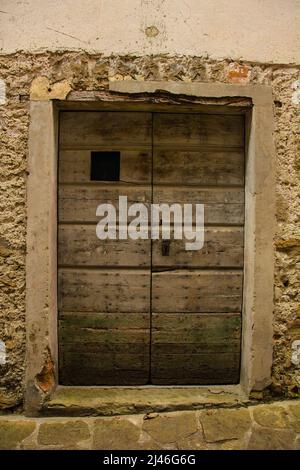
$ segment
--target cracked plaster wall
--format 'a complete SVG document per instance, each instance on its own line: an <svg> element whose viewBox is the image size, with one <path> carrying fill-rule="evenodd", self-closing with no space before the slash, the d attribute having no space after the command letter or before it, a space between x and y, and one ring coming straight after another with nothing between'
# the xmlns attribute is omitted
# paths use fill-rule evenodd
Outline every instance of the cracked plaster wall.
<svg viewBox="0 0 300 470"><path fill-rule="evenodd" d="M53 0L49 2L45 0L1 0L0 15L0 52L9 53L19 50L34 51L67 49L72 50L84 50L91 53L100 52L107 54L134 54L138 55L163 53L200 56L207 55L214 58L229 58L265 62L290 63L299 62L300 52L299 46L300 36L300 0L134 0Z"/></svg>

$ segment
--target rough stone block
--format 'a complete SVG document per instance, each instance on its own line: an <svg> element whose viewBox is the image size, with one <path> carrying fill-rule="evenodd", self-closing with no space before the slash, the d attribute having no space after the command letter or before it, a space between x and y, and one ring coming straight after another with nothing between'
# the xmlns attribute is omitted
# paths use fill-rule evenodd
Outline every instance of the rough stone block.
<svg viewBox="0 0 300 470"><path fill-rule="evenodd" d="M298 400L298 402L290 404L289 407L289 408L291 423L292 428L298 433L300 433L300 403Z"/></svg>
<svg viewBox="0 0 300 470"><path fill-rule="evenodd" d="M97 419L95 423L93 445L93 449L102 450L133 450L140 449L139 439L141 432L137 426L128 420L123 418L103 418L101 419Z"/></svg>
<svg viewBox="0 0 300 470"><path fill-rule="evenodd" d="M90 434L89 429L87 423L81 420L70 420L68 421L55 421L51 422L49 421L41 424L39 430L37 441L39 445L57 445L62 446L65 448L73 448L78 442L86 440L90 438Z"/></svg>
<svg viewBox="0 0 300 470"><path fill-rule="evenodd" d="M278 428L285 428L289 426L288 413L283 407L275 405L274 406L270 405L261 405L253 408L253 416L256 422L260 425L265 427Z"/></svg>
<svg viewBox="0 0 300 470"><path fill-rule="evenodd" d="M8 392L2 388L0 388L0 410L3 409L9 408L17 404L17 397L13 395L14 394ZM0 255L1 257L1 252Z"/></svg>
<svg viewBox="0 0 300 470"><path fill-rule="evenodd" d="M3 419L5 420L0 420L0 450L12 450L16 449L21 442L27 437L34 432L36 425L35 421L27 420L7 420Z"/></svg>
<svg viewBox="0 0 300 470"><path fill-rule="evenodd" d="M250 438L248 446L248 450L291 450L295 449L295 433L289 430L275 430L273 429L254 426Z"/></svg>
<svg viewBox="0 0 300 470"><path fill-rule="evenodd" d="M228 410L224 409L217 409L201 413L200 415L200 419L203 429L204 437L207 442L214 442L232 439L236 439L241 438L244 433L250 428L251 422L249 412L247 409Z"/></svg>
<svg viewBox="0 0 300 470"><path fill-rule="evenodd" d="M193 434L198 430L195 412L177 412L179 413L162 414L155 418L151 419L146 419L143 424L143 430L149 434L155 441L164 444L176 442Z"/></svg>
<svg viewBox="0 0 300 470"><path fill-rule="evenodd" d="M200 430L190 436L188 436L178 441L178 448L181 450L210 450L210 445L205 442L203 438L203 434Z"/></svg>
<svg viewBox="0 0 300 470"><path fill-rule="evenodd" d="M235 440L229 440L221 443L219 447L219 450L245 450L246 446L245 445L245 440L239 440L233 439Z"/></svg>

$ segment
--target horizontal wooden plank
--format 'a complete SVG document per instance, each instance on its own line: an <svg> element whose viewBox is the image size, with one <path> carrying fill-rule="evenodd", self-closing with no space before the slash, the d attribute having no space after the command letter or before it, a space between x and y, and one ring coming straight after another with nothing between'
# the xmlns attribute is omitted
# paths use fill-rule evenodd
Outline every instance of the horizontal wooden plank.
<svg viewBox="0 0 300 470"><path fill-rule="evenodd" d="M175 186L167 186L153 185L153 203L161 203L165 202L170 204L175 203L187 203L220 204L234 204L239 205L244 204L244 188L221 188L211 187L201 188L187 187L185 186L181 187L177 185Z"/></svg>
<svg viewBox="0 0 300 470"><path fill-rule="evenodd" d="M205 270L201 271L193 270L176 270L178 271L160 272L152 273L152 311L160 313L167 312L200 312L211 312L215 313L230 312L240 312L242 301L242 289L243 275L242 271L215 271Z"/></svg>
<svg viewBox="0 0 300 470"><path fill-rule="evenodd" d="M82 352L74 353L63 352L60 356L59 361L59 380L61 385L143 385L147 383L149 379L149 358L143 354L111 353L106 354L104 353L98 354L86 353Z"/></svg>
<svg viewBox="0 0 300 470"><path fill-rule="evenodd" d="M150 204L151 200L151 186L138 186L134 187L129 185L115 184L117 185L105 185L92 184L88 185L59 185L59 197L58 201L59 219L60 222L97 222L101 219L96 216L96 210L99 204L108 203L112 204L116 207L118 216L119 196L127 196L129 205L136 203Z"/></svg>
<svg viewBox="0 0 300 470"><path fill-rule="evenodd" d="M148 368L144 370L135 371L123 369L117 372L114 370L111 372L107 371L103 372L103 370L96 365L89 364L85 364L84 373L82 364L73 364L71 360L68 363L64 362L60 364L59 375L59 384L67 386L102 386L100 385L109 386L134 386L145 385L149 383L149 375Z"/></svg>
<svg viewBox="0 0 300 470"><path fill-rule="evenodd" d="M99 356L110 353L115 354L115 353L134 354L144 354L149 348L149 340L150 330L131 331L117 330L96 331L89 333L88 331L82 330L77 331L73 328L60 331L60 344L59 348L61 352L76 352L83 351L87 353L99 354ZM101 361L101 357L99 357L99 361Z"/></svg>
<svg viewBox="0 0 300 470"><path fill-rule="evenodd" d="M160 385L203 385L208 384L212 385L235 384L239 382L240 353L230 353L210 354L192 354L172 355L174 354L157 355L153 354L151 358L151 380L153 384Z"/></svg>
<svg viewBox="0 0 300 470"><path fill-rule="evenodd" d="M239 344L237 340L226 343L225 341L218 343L190 343L184 342L187 338L187 336L183 336L178 334L174 336L174 342L160 342L151 348L153 355L154 353L158 356L168 354L174 354L174 360L176 363L176 358L182 355L186 355L190 354L192 355L203 354L204 350L208 354L212 354L235 353L240 351Z"/></svg>
<svg viewBox="0 0 300 470"><path fill-rule="evenodd" d="M115 267L119 266L128 267L150 267L151 259L151 239L144 240L140 239L136 240L129 238L125 240L119 240L119 233L117 229L117 239L100 240L96 234L96 224L90 225L75 225L59 225L58 238L58 265L99 266L97 267L106 266Z"/></svg>
<svg viewBox="0 0 300 470"><path fill-rule="evenodd" d="M68 95L67 100L63 104L57 103L58 108L76 109L81 110L85 109L90 110L92 109L99 110L99 101L101 101L101 109L110 110L115 110L117 104L119 110L135 111L162 112L186 113L184 112L195 113L203 112L206 114L237 114L244 113L253 106L251 98L245 97L225 97L219 98L199 97L192 99L190 104L185 95L174 95L166 99L164 96L156 96L155 103L153 103L153 96L142 93L130 93L130 101L128 101L128 93L124 93L124 88L128 86L128 82L118 81L110 84L110 90L119 92L115 96L106 90L87 90L71 91ZM131 85L134 89L135 86L140 87L139 83L132 82Z"/></svg>
<svg viewBox="0 0 300 470"><path fill-rule="evenodd" d="M154 148L153 161L153 184L162 183L181 185L244 185L244 153L243 149L234 151L201 151L193 150L193 151L177 149L164 149Z"/></svg>
<svg viewBox="0 0 300 470"><path fill-rule="evenodd" d="M191 240L186 239L184 229L182 240L175 240L173 232L171 232L171 238L169 242L169 254L166 256L163 255L163 239L153 240L152 245L153 249L152 258L152 265L154 268L161 267L189 267L193 268L210 267L243 267L243 256L244 234L244 229L239 227L223 228L218 227L216 228L206 228L204 231L204 244L203 249L187 251L185 246L186 242L190 243Z"/></svg>
<svg viewBox="0 0 300 470"><path fill-rule="evenodd" d="M137 354L149 354L150 328L150 314L134 313L125 314L115 313L77 313L71 312L67 314L63 312L59 312L59 331L60 351L75 353L79 351L94 353L116 353Z"/></svg>
<svg viewBox="0 0 300 470"><path fill-rule="evenodd" d="M58 271L58 300L59 310L63 311L84 312L127 312L131 313L138 312L149 312L150 308L150 270L111 270L107 271L95 269L90 270L61 268Z"/></svg>
<svg viewBox="0 0 300 470"><path fill-rule="evenodd" d="M82 312L69 312L59 311L59 319L60 323L63 328L75 327L78 328L93 328L96 330L108 330L112 329L125 330L137 330L150 328L150 317L149 313L142 313L98 312L90 312L86 313Z"/></svg>
<svg viewBox="0 0 300 470"><path fill-rule="evenodd" d="M96 215L96 210L99 204L106 203L111 203L116 207L118 216L119 196L127 196L128 200L128 206L134 203L142 203L149 207L151 202L151 190L150 186L138 186L134 187L127 185L91 185L59 185L59 222L96 222L100 220ZM182 187L182 188L154 186L153 191L153 203L158 204L165 203L170 205L174 203L183 204L204 204L204 212L205 224L211 224L242 225L244 222L244 190L241 188L208 188L202 189ZM193 210L195 213L195 206Z"/></svg>
<svg viewBox="0 0 300 470"><path fill-rule="evenodd" d="M61 150L59 154L59 183L85 183L91 181L91 151L87 150ZM124 181L130 183L151 183L151 157L152 150L151 146L147 152L146 148L144 151L134 150L124 150L120 148L120 181Z"/></svg>
<svg viewBox="0 0 300 470"><path fill-rule="evenodd" d="M219 370L219 380L220 378L222 369L229 368L229 371L235 369L239 363L239 353L229 353L213 354L209 353L205 354L162 354L156 355L154 352L151 356L151 367L152 377L154 377L164 370L164 378L179 377L185 378L195 375L198 377L204 376L206 378L209 373L209 370L214 371ZM224 369L224 374L226 377L226 373Z"/></svg>
<svg viewBox="0 0 300 470"><path fill-rule="evenodd" d="M162 144L167 145L172 145L179 147L182 145L199 146L204 145L231 146L244 147L244 117L240 116L195 114L172 114L162 113L153 115L153 146Z"/></svg>
<svg viewBox="0 0 300 470"><path fill-rule="evenodd" d="M206 188L176 187L172 187L155 185L153 188L153 204L161 204L163 203L171 205L175 203L180 204L204 204L204 220L205 224L226 225L243 225L244 221L244 188ZM195 206L193 206L193 214L195 214Z"/></svg>
<svg viewBox="0 0 300 470"><path fill-rule="evenodd" d="M64 353L62 360L68 368L68 362L72 362L71 367L81 367L83 375L84 374L85 365L93 366L94 370L98 370L98 374L107 372L109 374L113 372L117 373L122 371L124 369L128 371L135 371L139 373L148 370L149 364L149 360L147 356L143 354L139 354L105 353L100 354L80 351L72 353L68 352Z"/></svg>
<svg viewBox="0 0 300 470"><path fill-rule="evenodd" d="M151 336L152 342L152 353L157 355L162 354L172 354L176 355L185 354L198 354L217 353L240 352L241 314L206 314L184 313L154 313L152 316L152 332Z"/></svg>
<svg viewBox="0 0 300 470"><path fill-rule="evenodd" d="M134 240L130 238L120 241L117 228L117 240L99 240L96 235L96 225L72 225L59 225L58 248L58 265L99 266L131 266L150 267L151 257L151 240ZM184 230L182 240L175 240L172 230L168 256L163 256L162 239L153 240L152 267L243 267L243 229L238 227L232 228L206 228L204 234L204 245L201 250L187 251L184 243L191 241L186 239Z"/></svg>
<svg viewBox="0 0 300 470"><path fill-rule="evenodd" d="M152 117L151 113L135 112L93 112L79 111L73 112L68 111L60 113L60 146L71 146L78 149L81 145L90 146L92 151L94 145L100 145L119 144L121 148L123 144L127 144L151 145L152 125Z"/></svg>

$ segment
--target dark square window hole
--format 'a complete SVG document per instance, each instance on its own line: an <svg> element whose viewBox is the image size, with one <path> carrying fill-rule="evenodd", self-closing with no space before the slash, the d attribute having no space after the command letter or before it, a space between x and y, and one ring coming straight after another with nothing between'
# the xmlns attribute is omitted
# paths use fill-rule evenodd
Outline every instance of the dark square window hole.
<svg viewBox="0 0 300 470"><path fill-rule="evenodd" d="M106 151L101 152L91 151L91 181L119 181L120 177L120 152L114 151Z"/></svg>

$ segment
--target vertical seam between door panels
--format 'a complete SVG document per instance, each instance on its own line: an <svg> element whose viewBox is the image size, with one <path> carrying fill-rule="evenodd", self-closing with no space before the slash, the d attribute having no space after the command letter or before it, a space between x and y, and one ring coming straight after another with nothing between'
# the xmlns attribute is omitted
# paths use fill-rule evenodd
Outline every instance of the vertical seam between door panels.
<svg viewBox="0 0 300 470"><path fill-rule="evenodd" d="M149 384L152 380L152 289L152 272L153 250L153 243L151 230L152 228L152 219L150 222L150 309L149 342ZM151 116L151 204L153 204L153 162L154 130L154 114L152 111Z"/></svg>

